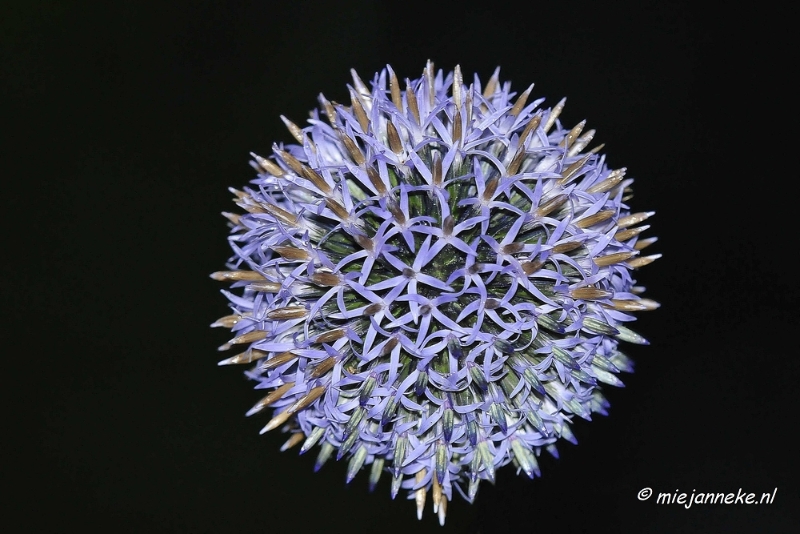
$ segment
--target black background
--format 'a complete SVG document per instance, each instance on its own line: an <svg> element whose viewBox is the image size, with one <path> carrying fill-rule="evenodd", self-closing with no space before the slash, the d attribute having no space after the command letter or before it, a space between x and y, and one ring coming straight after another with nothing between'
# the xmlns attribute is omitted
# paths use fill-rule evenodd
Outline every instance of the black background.
<svg viewBox="0 0 800 534"><path fill-rule="evenodd" d="M6 445L7 532L63 532L98 526L110 532L545 532L790 532L800 519L794 434L798 416L796 233L792 188L797 178L790 110L777 104L796 50L791 34L779 29L788 15L764 5L750 12L701 10L690 3L554 2L443 4L432 2L263 2L80 3L25 3L1 8L4 131L2 301L6 373ZM444 531L429 509L418 523L412 501L390 499L387 479L370 495L364 473L346 487L343 465L331 462L314 475L312 455L277 452L285 436L257 434L266 419L246 419L243 414L259 397L237 368L216 367L227 333L207 326L228 309L209 273L222 268L229 254L222 211L235 209L226 188L250 181L249 151L267 155L273 141L291 142L278 114L302 123L319 92L344 102L351 66L366 80L389 62L401 77L418 78L428 58L447 71L460 64L468 80L475 71L485 80L497 65L518 92L532 82L548 106L568 96L562 119L568 126L587 118L614 167L625 166L635 179L635 210L656 210L649 233L661 239L652 249L665 255L637 276L663 308L642 316L636 326L653 344L628 350L638 366L624 389L610 391L611 415L575 425L579 445L562 444L560 460L542 456L543 478L529 481L503 468L495 486L484 484L474 505L453 501ZM697 505L689 509L636 500L644 486L658 492L766 492L778 488L772 505Z"/></svg>

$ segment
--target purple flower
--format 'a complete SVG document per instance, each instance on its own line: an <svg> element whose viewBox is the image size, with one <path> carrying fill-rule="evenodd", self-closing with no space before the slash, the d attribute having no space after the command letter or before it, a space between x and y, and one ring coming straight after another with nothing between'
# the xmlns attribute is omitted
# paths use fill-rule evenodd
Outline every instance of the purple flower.
<svg viewBox="0 0 800 534"><path fill-rule="evenodd" d="M618 350L619 341L646 344L646 340L628 328L632 312L657 308L656 302L641 297L631 273L661 256L639 254L656 239L638 239L651 212L632 213L626 203L632 194L625 169L608 169L598 147L586 151L595 134L581 123L568 130L557 120L565 103L540 109L543 99L529 101L532 86L517 96L495 73L483 88L478 78L466 86L459 68L445 74L428 64L420 79L401 82L389 67L375 76L369 89L354 72L348 107L324 99L303 129L283 118L298 144L274 145L270 159L253 155L258 177L241 191L231 189L243 214L224 213L231 223L229 270L212 274L213 279L232 282L233 292L224 291L234 312L211 325L231 328L234 337L220 349L242 346L243 351L219 364L255 364L246 374L268 393L247 414L270 408L274 415L262 432L280 427L291 435L282 450L303 442L301 453L319 445L318 469L332 455L348 461L348 482L364 467L371 466L371 487L385 470L391 476L392 497L403 487L416 502L420 517L429 491L442 524L454 490L472 502L481 480L494 480L496 469L511 462L531 479L540 473L536 459L543 447L555 455L557 438L575 441L570 425L574 415L587 419L609 407L599 385L622 386L618 373L632 370L631 360Z"/></svg>

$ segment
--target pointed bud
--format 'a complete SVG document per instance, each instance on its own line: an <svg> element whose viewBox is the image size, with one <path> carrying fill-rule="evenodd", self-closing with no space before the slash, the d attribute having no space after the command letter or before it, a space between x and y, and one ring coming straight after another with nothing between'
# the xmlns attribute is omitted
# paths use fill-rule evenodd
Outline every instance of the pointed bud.
<svg viewBox="0 0 800 534"><path fill-rule="evenodd" d="M511 447L514 455L521 468L529 478L534 478L534 475L539 474L538 462L536 460L531 450L528 449L521 440L515 437L511 437Z"/></svg>
<svg viewBox="0 0 800 534"><path fill-rule="evenodd" d="M320 470L330 457L334 449L333 445L325 441L321 447L321 448L315 463L314 471L316 472Z"/></svg>
<svg viewBox="0 0 800 534"><path fill-rule="evenodd" d="M376 457L373 461L369 477L369 491L372 492L376 487L382 473L383 472L384 460L382 457Z"/></svg>
<svg viewBox="0 0 800 534"><path fill-rule="evenodd" d="M398 476L404 461L409 440L406 433L403 433L397 437L393 457L393 470L396 476Z"/></svg>
<svg viewBox="0 0 800 534"><path fill-rule="evenodd" d="M443 410L442 421L443 435L446 442L449 443L452 437L453 430L454 426L454 415L455 413L453 409L449 407L449 401L446 405L447 407Z"/></svg>
<svg viewBox="0 0 800 534"><path fill-rule="evenodd" d="M439 484L443 484L449 461L447 447L446 443L441 439L437 441L435 448L435 477Z"/></svg>
<svg viewBox="0 0 800 534"><path fill-rule="evenodd" d="M394 475L392 478L390 492L392 500L393 498L394 500L402 484L403 479L403 475Z"/></svg>
<svg viewBox="0 0 800 534"><path fill-rule="evenodd" d="M303 441L304 435L301 432L295 433L281 446L280 451L283 452L293 447L302 441Z"/></svg>
<svg viewBox="0 0 800 534"><path fill-rule="evenodd" d="M417 513L418 520L421 520L426 500L427 491L424 485L415 491L415 498ZM423 467L416 475L416 481L419 485L424 479L426 475L426 471Z"/></svg>
<svg viewBox="0 0 800 534"><path fill-rule="evenodd" d="M506 417L504 412L500 404L496 403L491 403L489 411L493 420L500 428L504 434L508 432L508 426Z"/></svg>
<svg viewBox="0 0 800 534"><path fill-rule="evenodd" d="M649 345L649 342L643 337L635 332L624 326L618 324L617 329L620 333L615 336L620 340L625 341L636 344L645 345Z"/></svg>
<svg viewBox="0 0 800 534"><path fill-rule="evenodd" d="M467 367L473 383L482 391L487 391L488 385L486 378L481 368L472 362L468 362Z"/></svg>
<svg viewBox="0 0 800 534"><path fill-rule="evenodd" d="M392 420L394 416L398 406L398 402L393 392L388 398L382 414L380 422L381 426L386 426L388 422Z"/></svg>
<svg viewBox="0 0 800 534"><path fill-rule="evenodd" d="M486 472L487 478L494 484L495 476L494 459L492 454L486 441L482 439L477 446L477 453L480 454L480 461Z"/></svg>
<svg viewBox="0 0 800 534"><path fill-rule="evenodd" d="M364 445L361 445L350 459L348 465L346 475L346 483L350 483L362 467L367 455L367 451Z"/></svg>
<svg viewBox="0 0 800 534"><path fill-rule="evenodd" d="M611 326L604 322L592 317L584 317L583 322L582 329L590 333L614 336L619 334L619 330Z"/></svg>
<svg viewBox="0 0 800 534"><path fill-rule="evenodd" d="M366 406L371 397L373 391L377 383L377 373L372 373L364 382L361 388L359 395L359 403L361 407Z"/></svg>
<svg viewBox="0 0 800 534"><path fill-rule="evenodd" d="M256 403L251 409L246 412L246 416L250 416L261 411L275 402L282 398L284 394L290 390L296 383L292 381L293 382L288 382L280 386Z"/></svg>
<svg viewBox="0 0 800 534"><path fill-rule="evenodd" d="M344 432L344 436L348 436L352 433L356 431L359 425L363 419L366 413L366 409L362 406L358 406L353 412L348 421L345 428Z"/></svg>
<svg viewBox="0 0 800 534"><path fill-rule="evenodd" d="M307 452L322 438L324 434L326 429L323 427L315 427L311 434L307 437L300 450L300 454L303 454Z"/></svg>

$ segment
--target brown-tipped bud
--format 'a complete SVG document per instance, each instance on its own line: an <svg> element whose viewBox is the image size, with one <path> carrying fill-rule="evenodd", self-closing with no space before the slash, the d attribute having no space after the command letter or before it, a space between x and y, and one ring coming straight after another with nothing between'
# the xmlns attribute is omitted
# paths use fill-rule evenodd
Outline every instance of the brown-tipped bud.
<svg viewBox="0 0 800 534"><path fill-rule="evenodd" d="M288 320L304 318L308 316L308 312L304 307L298 306L290 306L286 307L280 308L269 311L266 315L267 318L273 320Z"/></svg>
<svg viewBox="0 0 800 534"><path fill-rule="evenodd" d="M543 129L546 134L555 123L557 119L560 115L564 108L566 100L566 98L562 98L562 100L558 102L556 106L552 108L543 128Z"/></svg>
<svg viewBox="0 0 800 534"><path fill-rule="evenodd" d="M374 315L383 309L384 305L380 303L374 303L369 305L364 309L363 314L366 316L370 316Z"/></svg>
<svg viewBox="0 0 800 534"><path fill-rule="evenodd" d="M646 311L651 311L660 308L661 304L655 300L644 298L640 298L638 302L644 307Z"/></svg>
<svg viewBox="0 0 800 534"><path fill-rule="evenodd" d="M530 120L525 127L522 132L519 139L519 146L522 147L530 134L532 132L540 125L542 118L541 112L537 112Z"/></svg>
<svg viewBox="0 0 800 534"><path fill-rule="evenodd" d="M333 368L337 360L335 357L329 357L315 365L312 369L309 375L309 379L315 379L320 377L324 375Z"/></svg>
<svg viewBox="0 0 800 534"><path fill-rule="evenodd" d="M222 212L222 215L230 221L230 222L236 226L240 225L241 221L241 215L228 212Z"/></svg>
<svg viewBox="0 0 800 534"><path fill-rule="evenodd" d="M394 199L390 198L387 202L387 208L398 223L402 226L406 224L406 218L399 205Z"/></svg>
<svg viewBox="0 0 800 534"><path fill-rule="evenodd" d="M614 237L619 241L626 241L638 235L651 227L648 225L644 225L639 227L631 228L617 232Z"/></svg>
<svg viewBox="0 0 800 534"><path fill-rule="evenodd" d="M351 102L351 106L354 114L361 128L362 132L367 133L369 125L369 120L367 115L364 109L360 99L352 89L350 92Z"/></svg>
<svg viewBox="0 0 800 534"><path fill-rule="evenodd" d="M328 195L333 191L332 187L328 184L320 174L313 169L309 167L304 165L302 171L302 176L312 182L314 186L318 188L323 194Z"/></svg>
<svg viewBox="0 0 800 534"><path fill-rule="evenodd" d="M559 146L568 149L570 148L575 140L581 133L586 123L586 120L583 120L570 130L564 138L559 144Z"/></svg>
<svg viewBox="0 0 800 534"><path fill-rule="evenodd" d="M562 176L557 183L562 186L570 182L577 174L580 170L588 161L591 157L591 154L588 154L583 157L577 161L571 164L565 169L561 173Z"/></svg>
<svg viewBox="0 0 800 534"><path fill-rule="evenodd" d="M209 326L216 328L217 327L223 327L229 329L231 328L242 319L242 315L238 314L233 314L222 317L218 319L213 323Z"/></svg>
<svg viewBox="0 0 800 534"><path fill-rule="evenodd" d="M617 226L622 229L642 222L655 214L655 212L652 211L648 212L642 212L636 213L620 218L617 222Z"/></svg>
<svg viewBox="0 0 800 534"><path fill-rule="evenodd" d="M588 131L581 136L577 139L575 141L569 149L567 153L568 156L572 156L576 155L582 151L592 140L596 132L594 129Z"/></svg>
<svg viewBox="0 0 800 534"><path fill-rule="evenodd" d="M259 412L265 408L273 404L277 401L282 398L284 394L290 390L295 384L295 382L287 382L276 389L260 400L248 411L246 415L249 416Z"/></svg>
<svg viewBox="0 0 800 534"><path fill-rule="evenodd" d="M399 343L398 337L392 337L385 343L381 351L381 356L391 353L394 349Z"/></svg>
<svg viewBox="0 0 800 534"><path fill-rule="evenodd" d="M273 216L277 220L289 226L296 227L299 221L299 216L294 215L279 207L274 205L265 203L263 212L268 213Z"/></svg>
<svg viewBox="0 0 800 534"><path fill-rule="evenodd" d="M271 293L278 293L281 289L282 285L278 282L258 281L247 285L246 288L250 290L258 292Z"/></svg>
<svg viewBox="0 0 800 534"><path fill-rule="evenodd" d="M238 270L233 271L219 271L211 274L210 277L215 280L220 281L263 281L265 277L256 271Z"/></svg>
<svg viewBox="0 0 800 534"><path fill-rule="evenodd" d="M239 202L236 204L249 213L254 214L264 214L269 213L262 206L254 203L252 199L248 201Z"/></svg>
<svg viewBox="0 0 800 534"><path fill-rule="evenodd" d="M521 143L518 148L516 153L506 169L506 174L510 176L517 174L524 159L526 155L526 152L523 145Z"/></svg>
<svg viewBox="0 0 800 534"><path fill-rule="evenodd" d="M419 110L417 101L416 96L413 90L410 85L410 81L406 78L406 96L408 107L416 124L419 125L421 124Z"/></svg>
<svg viewBox="0 0 800 534"><path fill-rule="evenodd" d="M286 117L284 115L280 115L281 120L283 121L291 135L302 145L304 144L304 135L302 130L295 124Z"/></svg>
<svg viewBox="0 0 800 534"><path fill-rule="evenodd" d="M268 332L263 330L254 330L249 332L235 337L228 342L228 345L245 344L263 340L268 336Z"/></svg>
<svg viewBox="0 0 800 534"><path fill-rule="evenodd" d="M456 65L454 69L453 77L453 81L451 89L452 90L453 100L457 111L459 111L461 107L462 103L462 94L463 76L461 70L460 65Z"/></svg>
<svg viewBox="0 0 800 534"><path fill-rule="evenodd" d="M401 92L398 78L393 70L390 70L390 77L389 81L391 97L393 103L397 109L402 112L403 109Z"/></svg>
<svg viewBox="0 0 800 534"><path fill-rule="evenodd" d="M321 105L328 120L332 127L337 128L336 121L336 112L334 106L326 99L322 93L320 93L318 99Z"/></svg>
<svg viewBox="0 0 800 534"><path fill-rule="evenodd" d="M524 273L529 276L537 272L543 265L545 263L538 259L531 261L522 262L521 266Z"/></svg>
<svg viewBox="0 0 800 534"><path fill-rule="evenodd" d="M368 237L358 234L354 234L353 238L359 246L360 246L365 250L372 252L374 249L374 241Z"/></svg>
<svg viewBox="0 0 800 534"><path fill-rule="evenodd" d="M658 240L657 236L645 239L637 240L633 248L637 250L642 250L656 242Z"/></svg>
<svg viewBox="0 0 800 534"><path fill-rule="evenodd" d="M647 307L640 303L639 300L620 300L614 299L610 301L610 305L605 305L605 307L615 309L621 311L631 312L647 310Z"/></svg>
<svg viewBox="0 0 800 534"><path fill-rule="evenodd" d="M444 526L446 520L447 510L447 504L448 502L446 494L442 494L438 509L436 513L437 513L438 518L440 526Z"/></svg>
<svg viewBox="0 0 800 534"><path fill-rule="evenodd" d="M595 154L597 153L605 147L605 143L602 143L589 151L588 154Z"/></svg>
<svg viewBox="0 0 800 534"><path fill-rule="evenodd" d="M434 513L438 513L438 508L443 494L442 489L437 477L433 475L432 480L432 497L433 503Z"/></svg>
<svg viewBox="0 0 800 534"><path fill-rule="evenodd" d="M438 153L435 153L433 157L432 173L432 177L433 185L440 186L442 182L443 176L442 177L443 172L442 163L441 159Z"/></svg>
<svg viewBox="0 0 800 534"><path fill-rule="evenodd" d="M521 112L527 102L529 96L535 84L531 84L518 98L511 110L509 111L509 115L516 116Z"/></svg>
<svg viewBox="0 0 800 534"><path fill-rule="evenodd" d="M499 178L493 177L486 182L484 192L482 196L482 200L486 202L490 201L493 197L499 184Z"/></svg>
<svg viewBox="0 0 800 534"><path fill-rule="evenodd" d="M307 261L311 258L307 251L290 246L272 246L272 250L278 254L283 258L290 261Z"/></svg>
<svg viewBox="0 0 800 534"><path fill-rule="evenodd" d="M303 409L310 405L324 393L328 386L320 386L315 388L314 388L304 396L302 397L291 406L289 410L294 413Z"/></svg>
<svg viewBox="0 0 800 534"><path fill-rule="evenodd" d="M317 343L329 343L344 337L346 333L345 329L341 328L337 328L323 333L316 337L314 341Z"/></svg>
<svg viewBox="0 0 800 534"><path fill-rule="evenodd" d="M582 243L578 241L573 241L571 242L567 242L557 245L552 248L552 252L555 254L564 254L575 250L581 247Z"/></svg>
<svg viewBox="0 0 800 534"><path fill-rule="evenodd" d="M321 271L317 271L312 275L310 277L310 281L318 285L333 287L338 285L341 283L341 279L340 275L332 273Z"/></svg>
<svg viewBox="0 0 800 534"><path fill-rule="evenodd" d="M351 69L350 72L357 92L359 97L366 98L370 98L370 91L366 85L359 76L355 70L356 69Z"/></svg>
<svg viewBox="0 0 800 534"><path fill-rule="evenodd" d="M263 170L272 175L278 177L285 175L285 171L272 161L268 159L255 154L251 153L256 162Z"/></svg>
<svg viewBox="0 0 800 534"><path fill-rule="evenodd" d="M360 148L357 145L355 141L344 133L339 136L341 140L354 163L359 166L363 166L366 160L364 155Z"/></svg>
<svg viewBox="0 0 800 534"><path fill-rule="evenodd" d="M536 217L544 217L560 207L568 200L569 196L565 194L559 194L552 198L547 200L539 206L536 212Z"/></svg>
<svg viewBox="0 0 800 534"><path fill-rule="evenodd" d="M295 446L304 440L305 435L301 431L293 434L280 448L280 451L283 452Z"/></svg>
<svg viewBox="0 0 800 534"><path fill-rule="evenodd" d="M290 362L298 357L297 355L291 352L282 352L265 361L264 361L259 364L259 371L267 371L278 367L286 363Z"/></svg>
<svg viewBox="0 0 800 534"><path fill-rule="evenodd" d="M614 292L591 287L583 287L574 289L570 293L574 299L589 300L596 300L607 299L613 296Z"/></svg>
<svg viewBox="0 0 800 534"><path fill-rule="evenodd" d="M462 137L462 116L460 110L456 109L453 119L452 132L453 130L452 138L453 144L460 144Z"/></svg>
<svg viewBox="0 0 800 534"><path fill-rule="evenodd" d="M329 197L325 199L326 205L334 214L340 221L344 221L348 220L350 215L346 209L337 201Z"/></svg>
<svg viewBox="0 0 800 534"><path fill-rule="evenodd" d="M662 254L657 254L636 258L629 261L628 264L631 268L639 268L645 266L662 257Z"/></svg>
<svg viewBox="0 0 800 534"><path fill-rule="evenodd" d="M612 189L621 183L625 176L626 168L621 168L612 171L607 178L587 190L590 193L594 194L606 192Z"/></svg>
<svg viewBox="0 0 800 534"><path fill-rule="evenodd" d="M269 352L267 352L251 348L241 353L229 358L217 362L219 366L228 365L247 364L265 358Z"/></svg>
<svg viewBox="0 0 800 534"><path fill-rule="evenodd" d="M607 266L625 261L634 256L638 254L638 252L619 252L615 253L609 254L602 256L594 257L594 261L597 266L602 267Z"/></svg>
<svg viewBox="0 0 800 534"><path fill-rule="evenodd" d="M525 244L520 242L514 242L502 246L500 250L502 254L511 255L518 253L523 250Z"/></svg>
<svg viewBox="0 0 800 534"><path fill-rule="evenodd" d="M455 223L455 221L452 216L448 215L443 221L442 226L442 231L444 236L450 236L453 234Z"/></svg>
<svg viewBox="0 0 800 534"><path fill-rule="evenodd" d="M303 164L299 160L289 153L274 146L273 151L296 175L303 176Z"/></svg>
<svg viewBox="0 0 800 534"><path fill-rule="evenodd" d="M423 513L425 505L427 493L426 487L424 485L415 491L415 499L418 519L421 520ZM421 484L424 479L426 475L427 470L423 468L417 472L415 478L417 484Z"/></svg>
<svg viewBox="0 0 800 534"><path fill-rule="evenodd" d="M497 89L499 81L499 66L494 72L487 83L483 93L484 98L488 99L493 96Z"/></svg>
<svg viewBox="0 0 800 534"><path fill-rule="evenodd" d="M260 432L262 434L270 431L284 424L293 414L287 410L276 415L271 419L268 423Z"/></svg>
<svg viewBox="0 0 800 534"><path fill-rule="evenodd" d="M370 166L366 166L366 170L368 177L370 181L377 191L381 196L386 196L388 192L386 186L381 178L379 173L374 167Z"/></svg>
<svg viewBox="0 0 800 534"><path fill-rule="evenodd" d="M397 129L391 121L387 121L387 136L390 149L397 155L401 155L403 152L403 147L401 138Z"/></svg>
<svg viewBox="0 0 800 534"><path fill-rule="evenodd" d="M599 223L607 220L614 216L616 212L615 210L604 210L591 215L586 217L580 220L575 222L575 225L580 228L587 228Z"/></svg>

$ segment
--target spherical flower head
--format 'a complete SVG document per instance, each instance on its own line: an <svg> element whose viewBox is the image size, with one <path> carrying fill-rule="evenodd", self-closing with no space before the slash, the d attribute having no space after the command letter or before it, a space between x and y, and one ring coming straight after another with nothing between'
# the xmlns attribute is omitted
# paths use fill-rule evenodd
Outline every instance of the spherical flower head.
<svg viewBox="0 0 800 534"><path fill-rule="evenodd" d="M390 66L374 76L370 88L354 73L347 107L319 97L320 106L302 128L283 118L297 144L275 145L269 159L253 155L258 177L241 191L231 189L243 214L225 214L231 223L229 270L213 273L212 278L231 282L234 291L224 291L234 312L213 324L230 328L235 336L220 349L240 346L243 351L219 364L254 364L246 374L268 393L247 415L269 408L274 415L263 431L281 428L290 435L284 449L303 442L301 453L319 446L318 468L332 455L348 461L347 482L369 465L371 487L385 470L391 477L392 497L404 488L422 513L428 492L441 522L455 490L472 502L481 480L493 480L497 469L509 463L531 478L539 474L537 457L543 448L554 454L558 438L575 441L570 425L574 415L589 420L593 412L607 413L600 385L622 386L618 373L632 370L631 360L618 350L619 342L648 343L627 326L634 312L656 308L659 304L641 297L632 272L659 257L639 254L653 239L638 238L652 212L632 213L628 206L631 182L624 169L608 169L598 147L588 150L595 131L584 131L584 121L567 130L558 119L565 101L546 109L530 98L533 85L517 96L495 73L483 88L478 77L467 86L458 67L446 74L427 64L421 78L400 83Z"/></svg>

